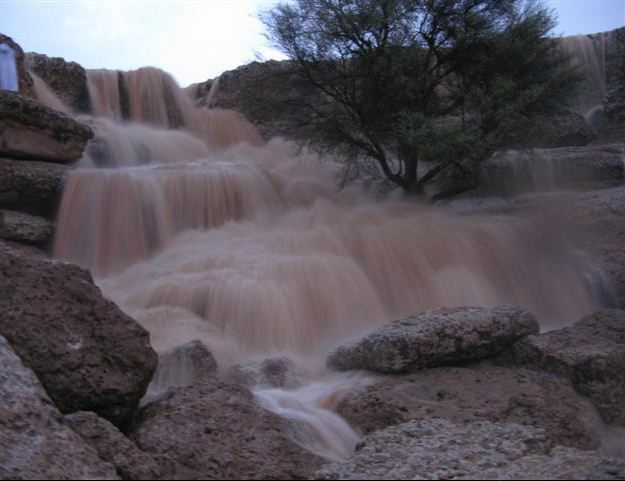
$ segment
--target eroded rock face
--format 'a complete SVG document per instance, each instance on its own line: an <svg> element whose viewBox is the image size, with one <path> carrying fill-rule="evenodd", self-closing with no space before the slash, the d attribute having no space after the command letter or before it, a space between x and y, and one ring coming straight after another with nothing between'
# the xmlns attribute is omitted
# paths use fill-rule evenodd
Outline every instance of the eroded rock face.
<svg viewBox="0 0 625 481"><path fill-rule="evenodd" d="M33 98L35 97L34 93L33 80L27 72L25 65L25 56L21 47L9 37L0 33L0 43L3 43L9 46L14 51L18 76L19 92L22 95Z"/></svg>
<svg viewBox="0 0 625 481"><path fill-rule="evenodd" d="M4 209L29 213L50 218L54 218L62 194L63 180L67 170L67 166L52 163L31 161L26 162L22 161L0 158L0 208Z"/></svg>
<svg viewBox="0 0 625 481"><path fill-rule="evenodd" d="M118 479L113 466L101 460L93 449L84 442L82 438L64 424L63 417L54 406L33 372L25 367L4 338L0 335L0 479Z"/></svg>
<svg viewBox="0 0 625 481"><path fill-rule="evenodd" d="M571 327L529 337L516 344L510 352L505 356L511 363L547 371L568 378L579 393L591 399L604 419L611 424L625 425L625 338L625 311L605 309L586 316Z"/></svg>
<svg viewBox="0 0 625 481"><path fill-rule="evenodd" d="M481 359L498 353L525 336L539 332L538 322L532 314L522 309L511 306L498 306L491 309L469 307L436 309L411 317L393 322L350 344L340 347L330 355L327 362L329 367L339 370L367 370L384 373L404 373L426 368L461 364L471 360Z"/></svg>
<svg viewBox="0 0 625 481"><path fill-rule="evenodd" d="M94 135L92 130L87 126L34 100L6 91L0 91L0 155L12 158L40 160L63 163L72 163L81 158L86 144Z"/></svg>
<svg viewBox="0 0 625 481"><path fill-rule="evenodd" d="M292 442L287 435L289 426L283 419L259 407L254 401L252 393L243 388L216 380L176 390L170 397L152 403L145 408L138 424L131 433L131 437L141 449L154 457L157 461L165 479L308 479L323 461Z"/></svg>
<svg viewBox="0 0 625 481"><path fill-rule="evenodd" d="M541 429L511 423L503 424L480 421L460 425L443 419L430 419L406 423L385 429L365 438L353 456L345 461L324 466L316 475L316 479L619 479L625 476L625 461L599 457L596 452L559 447L550 449Z"/></svg>
<svg viewBox="0 0 625 481"><path fill-rule="evenodd" d="M427 420L433 418L443 418L456 423L463 423L476 420L488 420L494 422L510 422L544 428L546 438L554 445L558 444L584 449L597 449L601 437L598 428L601 424L591 403L577 394L568 381L549 374L522 369L487 367L473 368L441 368L425 370L411 375L381 377L371 384L349 393L339 404L337 410L351 426L366 434L394 425L414 420Z"/></svg>
<svg viewBox="0 0 625 481"><path fill-rule="evenodd" d="M50 396L62 412L93 411L121 427L129 420L144 393L156 366L157 356L150 346L148 333L133 320L120 311L116 305L104 298L88 272L74 265L32 257L0 244L0 334L5 337L27 366L34 370Z"/></svg>
<svg viewBox="0 0 625 481"><path fill-rule="evenodd" d="M51 241L54 233L54 224L47 219L19 212L0 210L0 239L35 245L44 245Z"/></svg>
<svg viewBox="0 0 625 481"><path fill-rule="evenodd" d="M107 421L90 412L78 412L64 417L71 427L88 444L94 449L102 460L112 465L121 479L131 480L140 480L159 479L160 473L155 461L150 456L138 449L136 445L126 437L116 428Z"/></svg>
<svg viewBox="0 0 625 481"><path fill-rule="evenodd" d="M51 57L42 54L34 53L28 53L26 56L26 62L29 69L42 79L59 98L62 102L76 112L86 113L90 113L90 102L85 69L77 63L65 61L63 58Z"/></svg>
<svg viewBox="0 0 625 481"><path fill-rule="evenodd" d="M570 146L586 146L596 138L596 134L590 127L582 115L574 112L567 112L555 114L536 114L527 119L526 125L520 125L517 131L519 134L510 138L505 141L505 148L552 148Z"/></svg>

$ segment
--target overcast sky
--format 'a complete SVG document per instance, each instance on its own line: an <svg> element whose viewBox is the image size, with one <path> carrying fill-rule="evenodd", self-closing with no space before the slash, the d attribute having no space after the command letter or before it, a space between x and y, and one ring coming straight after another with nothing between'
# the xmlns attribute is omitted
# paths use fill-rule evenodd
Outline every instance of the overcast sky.
<svg viewBox="0 0 625 481"><path fill-rule="evenodd" d="M262 35L263 27L255 16L259 9L270 7L276 0L225 0L165 1L112 0L56 1L0 0L0 32L10 36L26 51L34 51L75 61L87 68L103 68L127 70L149 65L162 68L173 74L182 86L217 76L222 72L253 60L260 55L264 58L281 58L280 54L269 48ZM560 21L557 33L568 35L605 31L625 25L625 0L547 0L548 4L556 10Z"/></svg>

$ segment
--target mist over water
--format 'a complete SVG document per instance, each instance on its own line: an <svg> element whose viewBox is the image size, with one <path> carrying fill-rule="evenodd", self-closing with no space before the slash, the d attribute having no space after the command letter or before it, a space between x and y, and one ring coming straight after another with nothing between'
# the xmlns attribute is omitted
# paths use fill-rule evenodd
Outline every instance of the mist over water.
<svg viewBox="0 0 625 481"><path fill-rule="evenodd" d="M507 218L458 215L399 198L377 201L355 187L338 192L336 188L337 164L331 159L321 159L279 139L265 144L251 124L234 112L196 108L166 73L152 69L123 73L99 71L89 72L89 88L96 118L90 120L97 134L78 168L70 173L60 209L54 251L56 257L85 266L93 272L105 294L150 331L152 344L159 352L193 339L201 339L215 355L221 368L279 353L292 358L304 374L303 387L297 390L259 389L256 394L262 405L296 422L296 440L316 452L332 459L349 453L359 438L332 410L347 391L367 377L330 374L325 369L325 356L335 345L394 319L439 306L517 304L535 313L545 328L570 324L595 307L591 283L587 282L588 266L553 226Z"/></svg>

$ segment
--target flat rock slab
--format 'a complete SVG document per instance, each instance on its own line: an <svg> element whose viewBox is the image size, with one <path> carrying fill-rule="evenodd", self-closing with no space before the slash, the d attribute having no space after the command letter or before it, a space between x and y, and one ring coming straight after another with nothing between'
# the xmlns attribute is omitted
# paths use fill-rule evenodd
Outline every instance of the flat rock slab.
<svg viewBox="0 0 625 481"><path fill-rule="evenodd" d="M366 370L385 373L404 373L432 367L456 365L494 355L505 349L515 342L530 334L537 334L539 330L538 322L532 314L520 308L505 305L492 308L465 307L436 309L387 324L356 342L340 347L329 356L327 363L329 367L339 370Z"/></svg>
<svg viewBox="0 0 625 481"><path fill-rule="evenodd" d="M625 426L625 311L605 309L586 316L571 327L529 337L516 344L503 358L510 364L525 366L550 372L568 378L579 393L591 399L606 422Z"/></svg>
<svg viewBox="0 0 625 481"><path fill-rule="evenodd" d="M33 369L52 399L63 413L82 411L93 411L121 427L129 420L143 395L156 367L157 357L149 344L149 333L110 301L104 298L87 271L74 265L33 257L0 243L0 334L5 337L27 366Z"/></svg>
<svg viewBox="0 0 625 481"><path fill-rule="evenodd" d="M542 430L515 424L500 424L482 421L465 424L457 424L441 419L414 421L385 429L365 438L351 458L345 461L324 466L316 474L316 479L337 479L341 480L362 479L594 479L622 479L625 475L625 461L601 457L595 452L559 447L550 450L545 441Z"/></svg>
<svg viewBox="0 0 625 481"><path fill-rule="evenodd" d="M23 161L0 158L0 208L9 210L25 212L53 219L62 194L64 177L68 167L63 165L51 163L34 161Z"/></svg>
<svg viewBox="0 0 625 481"><path fill-rule="evenodd" d="M55 407L32 371L25 367L4 338L0 336L0 479L119 479L112 465L101 460L93 448L86 444L83 439L65 424L63 417Z"/></svg>
<svg viewBox="0 0 625 481"><path fill-rule="evenodd" d="M21 159L32 159L63 163L72 163L80 159L87 143L94 135L91 128L62 113L48 107L34 100L6 91L0 91L0 156Z"/></svg>
<svg viewBox="0 0 625 481"><path fill-rule="evenodd" d="M576 393L568 381L547 373L520 368L476 367L472 368L439 368L424 370L414 374L401 376L384 376L347 394L338 405L337 411L354 428L367 434L395 425L414 420L426 420L436 417L459 423L482 420L530 425L544 429L546 438L554 445L558 444L583 449L597 449L602 435L598 430L601 423L595 410L590 402Z"/></svg>
<svg viewBox="0 0 625 481"><path fill-rule="evenodd" d="M177 389L168 397L152 403L146 407L130 436L140 449L153 456L159 464L164 479L308 479L323 461L294 443L288 436L289 426L285 420L261 408L255 403L251 392L246 389L214 379L208 382Z"/></svg>
<svg viewBox="0 0 625 481"><path fill-rule="evenodd" d="M0 239L35 245L44 245L52 240L54 233L54 223L47 219L19 212L0 210Z"/></svg>

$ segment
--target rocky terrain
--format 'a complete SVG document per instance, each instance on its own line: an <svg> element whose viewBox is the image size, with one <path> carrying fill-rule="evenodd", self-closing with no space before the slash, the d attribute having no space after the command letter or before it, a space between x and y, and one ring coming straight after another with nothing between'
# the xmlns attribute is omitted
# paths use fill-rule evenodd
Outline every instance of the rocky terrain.
<svg viewBox="0 0 625 481"><path fill-rule="evenodd" d="M336 463L322 458L298 445L297 424L261 408L250 387L298 389L301 385L293 360L278 357L233 367L224 372L204 344L197 340L156 356L146 330L103 295L86 269L49 259L55 218L65 174L81 156L93 134L89 127L34 100L20 47L2 34L0 40L15 45L22 79L19 95L0 91L0 479L489 479L514 478L577 479L625 479L625 435L620 435L625 424L625 310L625 277L625 132L617 144L584 146L591 140L587 125L574 118L571 137L561 132L538 144L545 149L499 153L480 170L482 190L447 206L460 212L541 216L545 222L560 222L582 252L589 256L605 278L604 303L616 308L597 311L563 329L540 333L535 315L517 306L443 308L400 319L336 349L328 358L329 370L369 372L374 379L333 401L339 414L364 437L351 457ZM28 65L75 110L86 111L84 72L78 65L29 53ZM212 99L207 84L195 89L198 102L228 108L240 106L234 92L250 95L254 77L266 67L253 64L221 77ZM280 123L267 111L252 115L267 135L286 132L297 119L287 116ZM291 109L299 96L298 85L280 89ZM620 87L614 87L609 112L618 112ZM545 186L537 180L547 162L552 182ZM289 75L277 61L267 68L277 76Z"/></svg>

